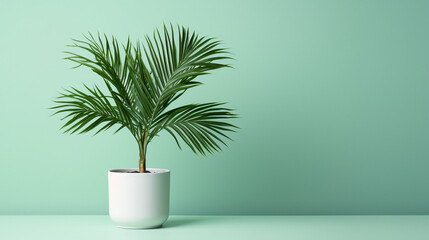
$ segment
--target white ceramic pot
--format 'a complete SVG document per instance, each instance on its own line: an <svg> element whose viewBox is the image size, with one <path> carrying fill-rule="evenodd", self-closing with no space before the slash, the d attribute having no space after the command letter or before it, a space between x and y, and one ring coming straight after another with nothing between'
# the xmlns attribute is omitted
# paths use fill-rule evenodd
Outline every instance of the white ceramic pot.
<svg viewBox="0 0 429 240"><path fill-rule="evenodd" d="M109 214L111 219L118 227L135 229L154 228L161 227L163 223L167 220L169 213L170 174L169 170L164 169L148 168L149 173L129 173L139 169L122 169L112 170L108 172L109 202Z"/></svg>

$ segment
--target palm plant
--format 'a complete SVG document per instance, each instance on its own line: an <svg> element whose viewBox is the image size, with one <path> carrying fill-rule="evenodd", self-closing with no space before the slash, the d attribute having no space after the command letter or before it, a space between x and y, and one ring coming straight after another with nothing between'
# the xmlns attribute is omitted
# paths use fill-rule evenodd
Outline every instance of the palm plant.
<svg viewBox="0 0 429 240"><path fill-rule="evenodd" d="M220 42L212 38L202 37L186 28L177 26L176 30L172 25L168 27L164 25L162 32L155 30L152 38L145 36L145 44L137 43L133 44L129 38L125 45L120 45L115 37L85 35L83 40L73 40L73 44L68 46L90 54L86 56L73 52L65 52L69 55L65 58L78 64L74 67L84 66L89 68L101 77L105 86L103 91L96 85L91 88L84 84L84 90L79 90L75 88L67 89L54 101L57 105L53 107L55 114L66 114L62 119L66 121L62 128L65 133L85 133L93 130L97 134L114 126L119 126L114 133L126 128L131 132L138 144L139 150L139 172L146 172L146 155L148 143L164 129L174 138L180 149L179 137L195 153L204 155L221 150L221 144L226 145L224 141L228 132L233 132L237 127L229 123L229 119L236 117L232 109L225 108L223 103L212 102L200 104L189 104L174 108L168 107L189 89L203 84L195 79L214 70L231 66L220 61L230 59L228 51L220 46Z"/></svg>

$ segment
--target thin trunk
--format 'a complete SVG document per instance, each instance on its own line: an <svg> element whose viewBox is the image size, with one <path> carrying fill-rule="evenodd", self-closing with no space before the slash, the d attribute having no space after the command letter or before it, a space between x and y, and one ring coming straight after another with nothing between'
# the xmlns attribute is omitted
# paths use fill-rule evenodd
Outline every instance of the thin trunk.
<svg viewBox="0 0 429 240"><path fill-rule="evenodd" d="M140 150L139 157L139 172L142 173L146 172L146 159L144 150Z"/></svg>
<svg viewBox="0 0 429 240"><path fill-rule="evenodd" d="M147 138L147 129L145 129L142 138L139 142L139 172L141 173L145 173L146 171L146 156Z"/></svg>

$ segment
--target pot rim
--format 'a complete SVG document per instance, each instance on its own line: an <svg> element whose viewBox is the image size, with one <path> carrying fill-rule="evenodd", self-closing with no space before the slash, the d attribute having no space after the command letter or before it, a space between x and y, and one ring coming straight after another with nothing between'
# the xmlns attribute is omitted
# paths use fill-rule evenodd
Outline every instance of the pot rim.
<svg viewBox="0 0 429 240"><path fill-rule="evenodd" d="M170 170L166 169L156 168L147 168L147 170L151 170L156 172L142 173L138 173L140 172L135 173L129 171L139 171L139 169L137 168L125 168L123 169L113 169L108 171L109 174L152 174L161 174L170 173Z"/></svg>

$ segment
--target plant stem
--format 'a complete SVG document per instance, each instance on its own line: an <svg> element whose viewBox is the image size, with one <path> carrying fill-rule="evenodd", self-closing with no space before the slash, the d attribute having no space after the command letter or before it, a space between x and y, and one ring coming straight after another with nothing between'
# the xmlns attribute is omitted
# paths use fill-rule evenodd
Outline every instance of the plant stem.
<svg viewBox="0 0 429 240"><path fill-rule="evenodd" d="M146 171L146 157L147 139L147 128L145 128L142 138L139 141L139 173L145 173Z"/></svg>

